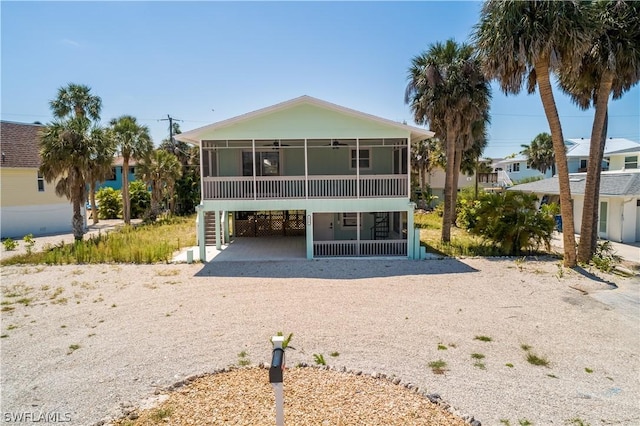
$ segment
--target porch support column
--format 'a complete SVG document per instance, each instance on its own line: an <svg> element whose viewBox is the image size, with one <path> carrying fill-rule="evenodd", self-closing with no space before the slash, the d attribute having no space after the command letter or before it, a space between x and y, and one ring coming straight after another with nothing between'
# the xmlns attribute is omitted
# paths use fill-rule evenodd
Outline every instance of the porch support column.
<svg viewBox="0 0 640 426"><path fill-rule="evenodd" d="M304 141L304 156L305 178L305 199L308 199L309 192L308 173L308 145L307 138L305 138Z"/></svg>
<svg viewBox="0 0 640 426"><path fill-rule="evenodd" d="M197 236L199 252L199 257L202 262L206 262L206 246L205 227L206 225L205 220L205 216L204 207L201 203L200 205L196 206L197 218Z"/></svg>
<svg viewBox="0 0 640 426"><path fill-rule="evenodd" d="M419 230L414 230L414 203L410 202L407 211L407 257L410 259L415 259L419 258L419 249L417 254L415 251L416 242L415 240L417 235L419 235ZM419 240L418 242L417 242L419 247Z"/></svg>
<svg viewBox="0 0 640 426"><path fill-rule="evenodd" d="M255 139L252 139L252 162L253 184L253 188L254 200L258 199L257 198L257 192L256 171L256 160Z"/></svg>
<svg viewBox="0 0 640 426"><path fill-rule="evenodd" d="M410 138L410 134L409 134L407 139L406 139L407 161L406 168L407 166L407 189L408 199L410 200L413 194L411 192L411 153ZM400 150L400 164L401 162L401 156L402 150ZM401 172L401 170L398 171Z"/></svg>
<svg viewBox="0 0 640 426"><path fill-rule="evenodd" d="M360 228L361 224L361 217L360 219L361 214L360 212L356 212L356 229L357 233L356 244L356 256L360 256L361 248L361 240L360 242L361 236L361 232Z"/></svg>
<svg viewBox="0 0 640 426"><path fill-rule="evenodd" d="M356 189L356 193L358 200L360 197L360 167L359 142L359 138L356 138L356 182L357 184Z"/></svg>
<svg viewBox="0 0 640 426"><path fill-rule="evenodd" d="M305 219L306 223L306 256L309 260L313 259L313 251L314 253L313 246L313 212L309 210L306 210L306 215Z"/></svg>
<svg viewBox="0 0 640 426"><path fill-rule="evenodd" d="M224 242L228 244L230 241L230 232L229 227L230 229L229 218L229 212L225 211L224 213L223 211L224 223Z"/></svg>
<svg viewBox="0 0 640 426"><path fill-rule="evenodd" d="M217 250L221 250L222 243L221 239L222 241L221 235L222 237L221 228L221 211L217 210L215 210L215 226L216 244L216 248Z"/></svg>

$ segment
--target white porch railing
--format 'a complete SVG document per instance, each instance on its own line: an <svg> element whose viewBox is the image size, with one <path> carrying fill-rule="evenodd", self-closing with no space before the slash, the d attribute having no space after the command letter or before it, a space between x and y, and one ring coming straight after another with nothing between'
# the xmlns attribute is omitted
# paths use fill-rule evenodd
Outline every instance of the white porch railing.
<svg viewBox="0 0 640 426"><path fill-rule="evenodd" d="M359 179L355 175L343 176L328 175L324 176L308 176L307 180L302 176L280 176L256 177L254 182L254 177L204 177L203 182L204 199L237 199L241 200L254 199L324 198L360 198L383 197L407 197L407 175L361 175Z"/></svg>
<svg viewBox="0 0 640 426"><path fill-rule="evenodd" d="M407 240L365 240L357 241L350 240L346 241L314 241L314 257L375 256L407 256Z"/></svg>

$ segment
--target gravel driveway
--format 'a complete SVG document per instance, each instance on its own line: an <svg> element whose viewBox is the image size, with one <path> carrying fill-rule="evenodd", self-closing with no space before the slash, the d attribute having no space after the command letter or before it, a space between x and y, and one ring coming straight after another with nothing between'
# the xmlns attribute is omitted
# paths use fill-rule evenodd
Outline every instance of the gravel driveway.
<svg viewBox="0 0 640 426"><path fill-rule="evenodd" d="M321 354L334 367L393 375L437 394L464 413L469 413L485 425L516 424L525 419L535 425L565 424L576 419L595 426L602 424L639 425L640 417L640 312L632 307L623 311L596 299L613 291L609 279L638 301L640 285L637 279L607 276L601 281L560 267L557 260L471 259L418 261L328 260L285 262L222 262L206 264L19 266L2 267L1 380L2 422L8 424L23 414L55 416L71 425L90 425L119 416L123 406L137 405L154 396L155 392L187 377L238 363L242 351L253 365L270 360L270 338L276 331L293 332L296 351L288 352L288 364L313 363L313 354ZM434 374L427 364L439 360L446 361L445 374ZM550 362L547 366L534 366L525 360L530 353Z"/></svg>

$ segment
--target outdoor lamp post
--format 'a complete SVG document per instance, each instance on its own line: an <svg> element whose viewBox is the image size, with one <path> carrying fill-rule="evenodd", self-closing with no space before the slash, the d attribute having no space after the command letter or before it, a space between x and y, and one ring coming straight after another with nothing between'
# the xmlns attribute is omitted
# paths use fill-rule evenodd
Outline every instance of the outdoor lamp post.
<svg viewBox="0 0 640 426"><path fill-rule="evenodd" d="M274 390L275 395L276 415L276 426L284 426L283 391L283 374L285 366L285 353L283 348L284 336L273 336L272 339L273 346L272 359L269 371L269 380Z"/></svg>

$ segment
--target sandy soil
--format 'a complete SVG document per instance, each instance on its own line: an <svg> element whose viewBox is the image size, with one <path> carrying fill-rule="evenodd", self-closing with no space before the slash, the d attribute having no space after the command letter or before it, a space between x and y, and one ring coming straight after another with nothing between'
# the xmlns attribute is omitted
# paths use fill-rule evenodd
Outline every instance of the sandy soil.
<svg viewBox="0 0 640 426"><path fill-rule="evenodd" d="M517 424L525 419L535 425L562 425L575 420L591 424L640 425L640 284L637 278L596 277L561 268L555 259L530 260L498 259L446 259L425 261L327 260L284 262L229 262L146 266L122 265L16 266L2 267L1 380L2 423L27 413L70 420L64 424L89 425L123 415L123 407L136 407L180 380L248 360L253 364L270 361L270 337L278 331L295 333L287 364L314 363L314 354L321 354L333 367L382 373L440 395L461 413L471 414L484 425ZM439 360L446 361L445 374L434 374L428 363ZM527 363L528 353L550 361L547 367ZM623 298L601 297L623 291Z"/></svg>

